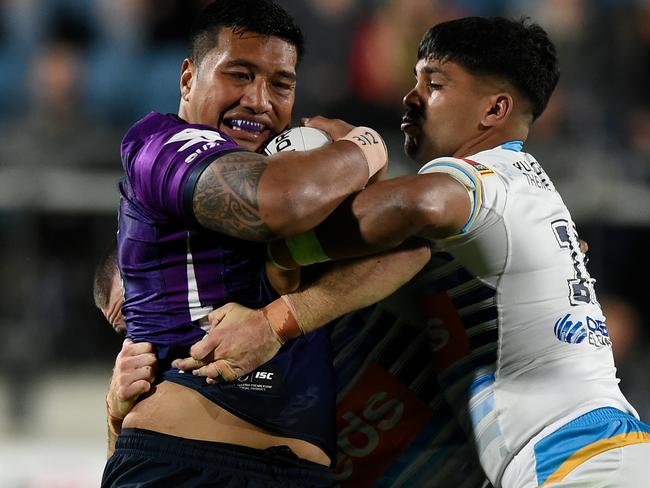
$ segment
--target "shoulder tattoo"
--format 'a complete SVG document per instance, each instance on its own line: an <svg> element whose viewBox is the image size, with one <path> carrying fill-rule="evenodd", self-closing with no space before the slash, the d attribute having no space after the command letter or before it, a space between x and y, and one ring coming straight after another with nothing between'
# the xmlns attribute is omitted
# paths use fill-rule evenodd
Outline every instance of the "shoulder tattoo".
<svg viewBox="0 0 650 488"><path fill-rule="evenodd" d="M258 200L258 190L260 179L267 165L264 156L250 152L233 152L220 157L209 165L200 176L194 191L193 200L193 210L198 221L207 228L241 239L258 241L271 239L272 233L260 215Z"/></svg>

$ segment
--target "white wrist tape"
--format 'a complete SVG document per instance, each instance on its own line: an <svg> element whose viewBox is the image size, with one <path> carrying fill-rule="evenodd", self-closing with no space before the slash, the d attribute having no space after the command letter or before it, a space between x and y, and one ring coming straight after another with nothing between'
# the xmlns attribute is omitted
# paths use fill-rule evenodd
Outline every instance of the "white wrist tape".
<svg viewBox="0 0 650 488"><path fill-rule="evenodd" d="M339 140L347 140L353 142L363 151L369 171L369 178L373 176L387 164L388 158L387 148L383 139L375 130L367 127L356 127Z"/></svg>

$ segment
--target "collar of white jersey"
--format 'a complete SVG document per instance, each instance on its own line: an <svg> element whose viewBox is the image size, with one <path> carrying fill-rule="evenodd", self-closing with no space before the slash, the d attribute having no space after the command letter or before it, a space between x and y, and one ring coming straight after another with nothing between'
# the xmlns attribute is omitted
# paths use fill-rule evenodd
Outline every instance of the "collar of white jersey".
<svg viewBox="0 0 650 488"><path fill-rule="evenodd" d="M501 149L509 150L511 151L520 152L523 150L524 142L523 140L513 140L505 143L500 146Z"/></svg>

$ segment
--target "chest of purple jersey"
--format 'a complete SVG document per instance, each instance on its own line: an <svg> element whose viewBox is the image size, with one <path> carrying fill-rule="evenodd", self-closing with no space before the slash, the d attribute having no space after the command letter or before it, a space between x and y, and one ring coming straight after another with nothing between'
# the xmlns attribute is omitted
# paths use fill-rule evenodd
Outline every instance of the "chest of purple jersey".
<svg viewBox="0 0 650 488"><path fill-rule="evenodd" d="M122 275L125 300L123 310L127 324L128 336L137 341L147 341L160 345L188 346L202 337L201 320L214 308L233 300L251 307L262 306L274 298L265 280L264 265L265 245L236 239L202 228L195 220L192 208L192 198L195 182L208 165L217 158L229 152L242 150L231 139L210 127L186 123L174 115L152 113L134 125L127 133L122 143L122 159L126 175L120 183L120 208L118 242L118 261Z"/></svg>

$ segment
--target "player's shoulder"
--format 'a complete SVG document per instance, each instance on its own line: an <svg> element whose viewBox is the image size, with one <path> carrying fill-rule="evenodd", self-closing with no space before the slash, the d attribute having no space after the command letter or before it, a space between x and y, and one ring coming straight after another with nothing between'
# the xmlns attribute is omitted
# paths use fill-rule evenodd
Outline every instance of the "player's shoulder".
<svg viewBox="0 0 650 488"><path fill-rule="evenodd" d="M123 145L143 143L154 138L160 138L163 144L170 142L184 141L196 139L201 139L207 141L221 141L235 143L229 137L213 127L199 124L190 124L174 114L168 113L151 112L131 126L125 135L123 141Z"/></svg>
<svg viewBox="0 0 650 488"><path fill-rule="evenodd" d="M436 158L423 165L418 172L420 174L424 174L436 172L445 172L460 171L464 173L479 174L477 175L484 176L494 174L494 172L489 165L485 164L482 159L472 156L467 158L445 157Z"/></svg>
<svg viewBox="0 0 650 488"><path fill-rule="evenodd" d="M140 151L143 146L155 138L163 137L167 133L185 125L181 119L170 114L164 114L157 112L150 112L131 126L124 135L121 145L121 151L122 157L125 163L134 159Z"/></svg>
<svg viewBox="0 0 650 488"><path fill-rule="evenodd" d="M173 114L164 114L157 112L150 112L131 126L127 131L122 142L123 146L130 144L138 143L145 140L153 135L173 128L181 125L182 121L178 117L174 118Z"/></svg>
<svg viewBox="0 0 650 488"><path fill-rule="evenodd" d="M523 150L523 141L510 141L490 149L484 150L470 156L466 159L489 168L500 173L503 169L508 168L515 162L526 156Z"/></svg>
<svg viewBox="0 0 650 488"><path fill-rule="evenodd" d="M128 168L132 162L144 158L148 161L152 161L162 155L170 155L173 159L182 158L185 163L190 163L210 154L215 154L223 151L244 150L237 143L228 136L215 128L200 124L190 124L174 114L164 114L156 112L151 112L133 125L127 132L122 142L121 149L123 160Z"/></svg>

